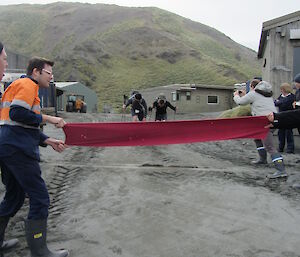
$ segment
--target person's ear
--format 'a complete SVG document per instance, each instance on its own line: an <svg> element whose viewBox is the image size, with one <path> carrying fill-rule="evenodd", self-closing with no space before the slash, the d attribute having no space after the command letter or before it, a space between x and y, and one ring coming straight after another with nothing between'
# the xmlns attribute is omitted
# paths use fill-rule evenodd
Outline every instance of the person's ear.
<svg viewBox="0 0 300 257"><path fill-rule="evenodd" d="M34 68L32 74L36 76L37 75L41 73L41 71L36 68Z"/></svg>

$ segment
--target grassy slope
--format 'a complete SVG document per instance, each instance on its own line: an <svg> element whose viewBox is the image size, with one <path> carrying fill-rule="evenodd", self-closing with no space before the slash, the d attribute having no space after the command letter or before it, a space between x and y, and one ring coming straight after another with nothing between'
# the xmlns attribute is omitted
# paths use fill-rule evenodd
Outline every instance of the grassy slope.
<svg viewBox="0 0 300 257"><path fill-rule="evenodd" d="M53 4L43 8L39 5L26 5L0 8L0 28L6 28L0 31L0 37L9 48L26 55L41 55L56 59L55 71L57 80L78 80L95 89L99 97L99 106L101 110L104 103L110 104L117 109L121 104L123 94L127 94L132 89L146 88L174 83L201 83L229 85L252 77L260 73L258 64L253 57L255 54L240 46L229 39L221 33L200 23L196 23L173 14L156 8L125 8L114 6L98 5L94 6L78 4ZM89 8L99 9L101 11L107 12L109 17L119 17L115 20L108 18L106 23L98 24L100 30L95 32L93 25L96 19ZM83 20L78 20L79 28L75 17L68 28L68 21L77 15ZM91 17L80 17L87 12ZM80 29L84 31L81 37ZM247 50L250 55L244 55ZM128 12L133 12L129 16Z"/></svg>

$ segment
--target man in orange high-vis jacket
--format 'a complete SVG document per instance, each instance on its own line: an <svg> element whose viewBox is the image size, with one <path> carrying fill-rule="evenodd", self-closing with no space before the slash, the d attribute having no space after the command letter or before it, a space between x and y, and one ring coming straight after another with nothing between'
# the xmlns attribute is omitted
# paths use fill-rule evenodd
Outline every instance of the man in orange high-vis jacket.
<svg viewBox="0 0 300 257"><path fill-rule="evenodd" d="M0 123L1 127L0 132L0 160L2 180L6 188L5 196L0 205L0 217L13 217L23 205L26 193L29 198L30 207L28 216L25 225L26 239L31 252L31 256L48 257L64 257L69 255L68 250L63 250L52 252L47 248L46 239L48 211L50 202L48 192L44 181L41 176L41 172L39 164L39 145L44 146L51 145L53 149L59 152L64 150L65 146L63 141L48 137L39 130L39 126L41 122L47 122L55 125L56 127L61 128L66 124L62 118L40 114L40 100L38 96L39 87L45 88L49 86L50 80L53 78L52 71L53 62L43 58L37 57L33 57L29 62L27 69L27 77L19 79L13 82L5 91L2 98Z"/></svg>

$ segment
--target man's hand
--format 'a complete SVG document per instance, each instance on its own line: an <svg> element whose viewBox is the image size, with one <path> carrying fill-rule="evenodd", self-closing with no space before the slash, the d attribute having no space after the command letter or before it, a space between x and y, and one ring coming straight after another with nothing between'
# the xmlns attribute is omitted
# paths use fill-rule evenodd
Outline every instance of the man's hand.
<svg viewBox="0 0 300 257"><path fill-rule="evenodd" d="M239 91L237 90L235 91L234 91L233 95L236 96L240 96Z"/></svg>
<svg viewBox="0 0 300 257"><path fill-rule="evenodd" d="M64 151L67 147L62 140L58 140L53 138L48 138L43 142L46 144L51 146L55 151L59 152L59 153Z"/></svg>
<svg viewBox="0 0 300 257"><path fill-rule="evenodd" d="M274 122L274 116L273 112L271 113L266 116L270 122ZM266 124L265 128L272 128L275 126L271 123L267 125Z"/></svg>
<svg viewBox="0 0 300 257"><path fill-rule="evenodd" d="M54 124L57 128L61 128L64 127L64 126L66 123L62 118L48 115L42 115L43 119L43 121L45 121L49 123Z"/></svg>
<svg viewBox="0 0 300 257"><path fill-rule="evenodd" d="M267 117L270 122L274 122L274 116L273 111L271 114L270 112L267 116Z"/></svg>
<svg viewBox="0 0 300 257"><path fill-rule="evenodd" d="M245 89L238 89L240 90L236 90L234 93L234 97L235 96L237 95L241 97L245 95L246 95L246 93Z"/></svg>
<svg viewBox="0 0 300 257"><path fill-rule="evenodd" d="M275 126L271 123L267 125L263 128L273 128Z"/></svg>

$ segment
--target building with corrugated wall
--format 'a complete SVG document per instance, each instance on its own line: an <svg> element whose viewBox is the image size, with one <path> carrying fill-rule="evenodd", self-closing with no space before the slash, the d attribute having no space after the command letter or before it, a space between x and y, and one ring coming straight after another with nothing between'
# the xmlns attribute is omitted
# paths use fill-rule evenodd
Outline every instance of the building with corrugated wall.
<svg viewBox="0 0 300 257"><path fill-rule="evenodd" d="M262 69L262 79L271 83L274 88L274 96L277 97L280 95L280 85L286 82L291 83L296 74L300 73L300 11L292 13L272 20L267 21L263 23L258 53L258 57L261 61Z"/></svg>
<svg viewBox="0 0 300 257"><path fill-rule="evenodd" d="M211 85L189 84L174 84L165 86L157 87L141 90L141 92L148 105L150 107L161 92L166 96L166 98L170 103L178 108L178 113L190 113L213 112L220 112L225 110L230 109L235 106L232 99L233 95L234 86ZM173 110L168 109L169 113Z"/></svg>

